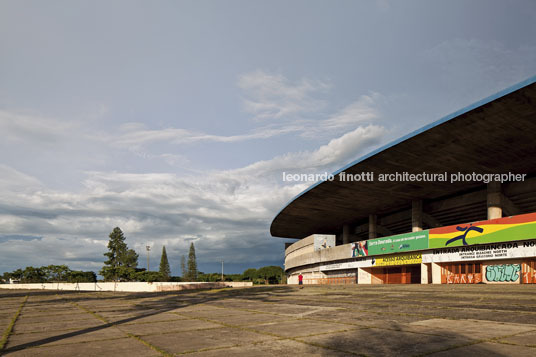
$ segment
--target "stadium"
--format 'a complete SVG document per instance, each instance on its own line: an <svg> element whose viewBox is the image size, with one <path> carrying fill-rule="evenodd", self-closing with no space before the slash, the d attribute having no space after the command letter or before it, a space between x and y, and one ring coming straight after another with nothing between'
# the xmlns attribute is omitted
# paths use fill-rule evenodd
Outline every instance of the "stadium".
<svg viewBox="0 0 536 357"><path fill-rule="evenodd" d="M313 185L293 199L273 219L270 230L272 236L299 239L294 243L287 243L285 251L285 270L289 284L296 284L301 273L304 284L472 284L480 283L501 284L536 284L536 76L445 117L370 153L340 169Z"/></svg>

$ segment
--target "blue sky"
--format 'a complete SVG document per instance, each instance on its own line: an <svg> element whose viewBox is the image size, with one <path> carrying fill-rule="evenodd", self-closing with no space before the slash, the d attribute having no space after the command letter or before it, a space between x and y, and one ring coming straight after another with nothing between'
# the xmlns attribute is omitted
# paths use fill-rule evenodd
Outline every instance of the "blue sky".
<svg viewBox="0 0 536 357"><path fill-rule="evenodd" d="M201 271L218 271L223 259L229 272L240 272L249 267L282 263L285 240L269 237L269 222L286 203L311 183L282 183L282 172L315 173L334 170L384 144L445 115L536 74L536 4L532 1L402 1L112 1L1 1L0 6L0 216L0 273L29 265L68 264L71 268L99 271L110 231L116 226L123 228L128 244L140 253L140 266L145 264L145 243L153 245L152 262L157 263L164 243L175 275L190 242L195 242Z"/></svg>

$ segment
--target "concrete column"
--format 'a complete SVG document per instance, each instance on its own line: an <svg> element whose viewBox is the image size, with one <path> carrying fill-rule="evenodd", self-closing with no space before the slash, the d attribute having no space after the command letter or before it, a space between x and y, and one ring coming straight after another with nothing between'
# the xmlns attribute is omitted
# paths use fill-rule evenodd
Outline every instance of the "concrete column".
<svg viewBox="0 0 536 357"><path fill-rule="evenodd" d="M342 236L343 240L343 244L347 244L350 243L350 225L348 224L344 224L343 227L343 231Z"/></svg>
<svg viewBox="0 0 536 357"><path fill-rule="evenodd" d="M429 284L428 279L429 265L425 263L421 263L421 284Z"/></svg>
<svg viewBox="0 0 536 357"><path fill-rule="evenodd" d="M370 271L365 268L358 268L358 284L370 284L372 283L372 279Z"/></svg>
<svg viewBox="0 0 536 357"><path fill-rule="evenodd" d="M432 284L441 284L441 267L439 264L431 262L432 274Z"/></svg>
<svg viewBox="0 0 536 357"><path fill-rule="evenodd" d="M412 203L412 232L415 232L422 231L423 223L422 224L423 218L422 210L423 204L422 200L413 200Z"/></svg>
<svg viewBox="0 0 536 357"><path fill-rule="evenodd" d="M487 218L491 219L502 218L501 192L501 184L498 182L490 182L487 186Z"/></svg>
<svg viewBox="0 0 536 357"><path fill-rule="evenodd" d="M370 214L369 217L369 232L368 237L369 239L373 239L377 237L377 216L372 214Z"/></svg>

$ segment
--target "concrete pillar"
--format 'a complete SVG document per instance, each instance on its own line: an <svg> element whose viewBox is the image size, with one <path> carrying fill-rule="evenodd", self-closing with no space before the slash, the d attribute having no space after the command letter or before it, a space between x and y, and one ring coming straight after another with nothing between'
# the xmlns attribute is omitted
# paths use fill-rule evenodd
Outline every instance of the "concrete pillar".
<svg viewBox="0 0 536 357"><path fill-rule="evenodd" d="M372 279L371 274L369 270L371 268L358 268L358 284L370 284L372 283Z"/></svg>
<svg viewBox="0 0 536 357"><path fill-rule="evenodd" d="M429 264L423 263L421 263L421 284L428 284L428 277L429 269L431 269L431 267L429 267Z"/></svg>
<svg viewBox="0 0 536 357"><path fill-rule="evenodd" d="M347 244L350 243L350 225L348 224L344 224L343 227L343 231L342 236L343 240L343 244Z"/></svg>
<svg viewBox="0 0 536 357"><path fill-rule="evenodd" d="M377 237L377 216L372 214L370 214L369 217L369 232L368 237L369 239L373 239Z"/></svg>
<svg viewBox="0 0 536 357"><path fill-rule="evenodd" d="M498 182L490 182L487 186L487 219L491 219L502 218L501 192L501 184Z"/></svg>
<svg viewBox="0 0 536 357"><path fill-rule="evenodd" d="M441 284L441 267L439 264L431 262L432 276L432 284Z"/></svg>
<svg viewBox="0 0 536 357"><path fill-rule="evenodd" d="M422 231L423 223L422 224L423 218L422 210L423 204L422 200L413 200L412 203L412 232L415 232Z"/></svg>

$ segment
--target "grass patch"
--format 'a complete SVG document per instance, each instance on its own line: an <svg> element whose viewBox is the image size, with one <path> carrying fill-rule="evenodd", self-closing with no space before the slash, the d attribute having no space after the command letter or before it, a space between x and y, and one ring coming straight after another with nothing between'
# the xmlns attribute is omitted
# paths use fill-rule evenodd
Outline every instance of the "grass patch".
<svg viewBox="0 0 536 357"><path fill-rule="evenodd" d="M127 336L134 339L138 340L141 343L159 353L166 357L170 357L174 355L170 353L156 346L155 346L148 342L144 340L140 337L132 334L130 333L126 333Z"/></svg>
<svg viewBox="0 0 536 357"><path fill-rule="evenodd" d="M25 304L28 299L29 295L26 295L15 314L12 319L10 323L4 332L0 341L0 351L2 351L7 343L7 342L15 324Z"/></svg>

